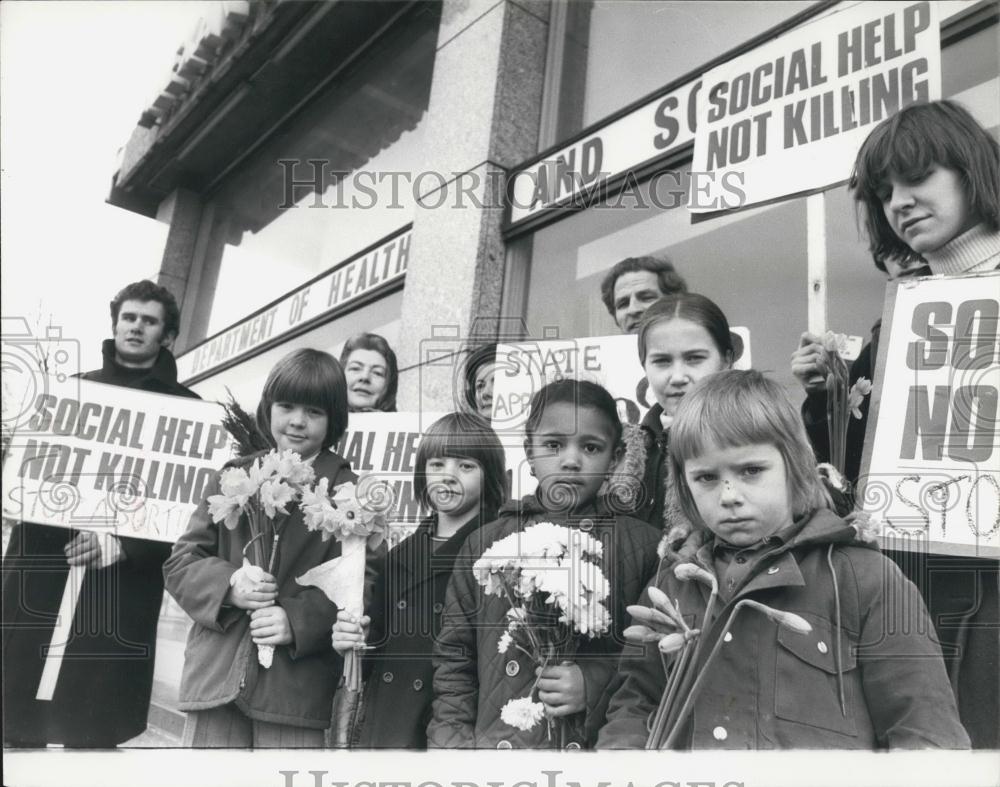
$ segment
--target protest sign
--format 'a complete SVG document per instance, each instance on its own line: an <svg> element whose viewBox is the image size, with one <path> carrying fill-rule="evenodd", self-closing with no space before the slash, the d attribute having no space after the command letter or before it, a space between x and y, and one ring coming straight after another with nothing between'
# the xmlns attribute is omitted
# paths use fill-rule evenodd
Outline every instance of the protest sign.
<svg viewBox="0 0 1000 787"><path fill-rule="evenodd" d="M54 526L94 530L116 535L172 542L183 532L212 475L230 458L230 437L221 424L223 410L215 403L158 394L83 380L49 377L19 420L5 461L3 475L3 515L7 518Z"/></svg>
<svg viewBox="0 0 1000 787"><path fill-rule="evenodd" d="M202 498L206 482L230 457L230 437L221 424L222 410L217 404L154 394L79 380L59 382L51 378L44 394L39 394L32 412L16 435L4 466L4 517L50 525L103 531L118 535L173 542L184 530L190 515ZM390 520L415 524L422 514L412 487L414 463L422 429L441 416L432 413L351 413L349 426L337 448L359 475L372 474L388 481L395 498Z"/></svg>
<svg viewBox="0 0 1000 787"><path fill-rule="evenodd" d="M13 428L3 467L3 516L8 519L172 543L185 529L191 515L203 497L205 487L230 454L230 438L221 424L222 409L216 404L59 376L32 375L21 397L11 390L4 393L20 403L18 417L4 426ZM87 568L70 567L35 698L47 702L53 698Z"/></svg>
<svg viewBox="0 0 1000 787"><path fill-rule="evenodd" d="M497 346L492 416L491 422L506 450L507 466L512 474L511 496L515 499L535 491L536 479L530 474L523 448L524 428L531 397L546 384L565 378L585 380L599 384L608 390L618 405L619 418L626 424L639 424L646 413L656 402L646 383L646 377L638 356L636 337L631 334L599 337L502 344ZM750 334L746 327L734 327L730 330L741 338L744 350L734 367L744 369L751 367Z"/></svg>
<svg viewBox="0 0 1000 787"><path fill-rule="evenodd" d="M876 124L910 103L941 98L940 31L937 2L869 2L855 4L796 29L706 73L699 96L692 171L709 174L690 195L689 210L704 213L726 204L726 184L739 183L744 200L738 206L729 198L728 207L739 207L824 188L846 179L860 145Z"/></svg>
<svg viewBox="0 0 1000 787"><path fill-rule="evenodd" d="M551 154L512 173L509 182L509 216L512 225L520 224L557 205L590 204L603 186L625 173L640 169L649 162L669 154L690 143L694 136L696 99L701 82L690 82L610 122L605 126Z"/></svg>
<svg viewBox="0 0 1000 787"><path fill-rule="evenodd" d="M423 431L444 414L409 412L360 412L350 414L348 428L335 450L348 461L358 477L373 476L392 493L392 505L387 514L390 544L397 543L411 533L428 512L422 510L413 487L413 479L417 451Z"/></svg>
<svg viewBox="0 0 1000 787"><path fill-rule="evenodd" d="M1000 557L1000 435L997 418L997 401L1000 384L1000 358L998 354L998 327L1000 274L994 272L966 277L930 277L889 285L884 312L874 390L869 415L858 498L867 512L882 517L885 547L987 557Z"/></svg>

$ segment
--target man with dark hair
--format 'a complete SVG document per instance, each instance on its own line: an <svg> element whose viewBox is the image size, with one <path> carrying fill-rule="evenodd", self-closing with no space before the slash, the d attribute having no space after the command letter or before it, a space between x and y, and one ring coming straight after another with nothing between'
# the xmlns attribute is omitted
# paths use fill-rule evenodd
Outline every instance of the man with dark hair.
<svg viewBox="0 0 1000 787"><path fill-rule="evenodd" d="M640 319L647 308L661 296L687 291L687 284L669 260L650 256L626 258L619 262L610 270L601 283L601 296L605 306L623 334L636 334Z"/></svg>
<svg viewBox="0 0 1000 787"><path fill-rule="evenodd" d="M145 731L152 684L158 618L163 594L162 565L171 552L170 543L26 523L14 527L4 563L3 593L4 743L9 746L38 748L52 742L75 748L111 748ZM197 394L177 382L177 367L169 348L177 333L180 313L172 293L148 280L127 285L111 303L113 338L103 342L103 368L80 375L83 379L163 394L199 398ZM53 698L49 702L35 699L71 566L87 567Z"/></svg>
<svg viewBox="0 0 1000 787"><path fill-rule="evenodd" d="M113 338L104 341L102 348L103 368L80 375L84 379L160 393L191 397L198 396L176 381L177 368L169 349L179 330L179 308L172 294L166 289L146 279L129 285L119 292L110 303Z"/></svg>

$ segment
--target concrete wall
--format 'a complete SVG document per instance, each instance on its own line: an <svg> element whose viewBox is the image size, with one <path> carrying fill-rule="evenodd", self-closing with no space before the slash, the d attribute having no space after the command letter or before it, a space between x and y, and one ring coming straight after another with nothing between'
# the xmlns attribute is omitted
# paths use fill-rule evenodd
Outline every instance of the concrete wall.
<svg viewBox="0 0 1000 787"><path fill-rule="evenodd" d="M492 332L500 313L505 250L501 235L504 170L536 153L549 18L549 2L518 2L507 0L445 0L427 119L425 170L442 173L448 183L425 179L434 185L421 194L414 221L411 261L404 290L400 347L396 348L402 370L399 398L401 409L451 409L454 405L454 367L448 363L427 365L426 349L437 331L460 345L474 327L479 334Z"/></svg>

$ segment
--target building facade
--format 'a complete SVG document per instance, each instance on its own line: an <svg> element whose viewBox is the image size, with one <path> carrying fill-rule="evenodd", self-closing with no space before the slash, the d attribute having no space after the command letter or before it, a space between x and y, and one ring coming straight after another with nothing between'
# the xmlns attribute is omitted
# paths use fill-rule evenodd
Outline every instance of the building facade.
<svg viewBox="0 0 1000 787"><path fill-rule="evenodd" d="M446 0L438 2L223 2L182 47L164 89L143 112L122 155L108 201L170 224L158 278L181 302L183 321L175 348L182 381L206 398L223 399L228 387L245 407L254 407L266 375L277 359L300 346L338 353L346 338L362 330L382 334L397 351L400 369L399 410L447 410L453 407L455 365L467 343L499 337L600 337L617 331L598 296L600 279L616 261L636 255L668 256L691 286L719 303L733 324L750 328L755 368L769 371L800 398L787 361L805 328L865 336L882 309L884 277L873 265L855 218L853 201L842 183L815 194L693 220L688 210L693 120L682 106L709 69L840 8L832 2L613 2L609 0ZM1000 64L997 1L939 2L943 96L961 101L995 136L1000 128ZM165 656L150 722L177 735L174 664L182 651L183 617L169 606L161 624ZM623 154L629 166L581 200L596 148ZM664 108L681 106L677 127L664 122Z"/></svg>

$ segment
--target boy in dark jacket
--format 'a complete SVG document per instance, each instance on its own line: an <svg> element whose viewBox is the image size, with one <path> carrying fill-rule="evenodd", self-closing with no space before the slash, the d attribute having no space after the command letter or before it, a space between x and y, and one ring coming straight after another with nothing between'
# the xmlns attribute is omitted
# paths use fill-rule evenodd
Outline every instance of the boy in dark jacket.
<svg viewBox="0 0 1000 787"><path fill-rule="evenodd" d="M232 528L210 513L210 498L220 495L228 468L206 485L205 495L163 569L167 590L194 620L188 638L178 706L188 712L184 740L186 747L321 747L330 722L334 691L344 665L332 648L329 637L338 609L321 588L299 584L297 577L341 555L341 542L307 527L301 506L293 503L278 533L265 545L273 557L249 570L243 559L254 535L246 513L236 509ZM329 450L341 438L347 423L347 397L343 371L332 355L304 348L282 358L266 380L257 414L257 425L279 452L297 453L304 463L311 462L316 480L327 479L329 490L357 479L346 460ZM274 648L269 667L257 651L262 647ZM232 463L247 468L261 453Z"/></svg>

